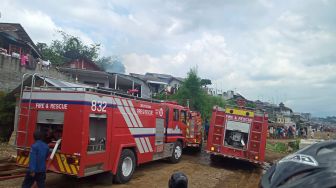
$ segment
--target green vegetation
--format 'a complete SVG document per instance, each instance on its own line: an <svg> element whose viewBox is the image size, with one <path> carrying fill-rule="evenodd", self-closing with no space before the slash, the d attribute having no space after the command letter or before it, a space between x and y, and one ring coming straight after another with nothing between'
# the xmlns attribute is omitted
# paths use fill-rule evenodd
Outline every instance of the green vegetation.
<svg viewBox="0 0 336 188"><path fill-rule="evenodd" d="M14 119L15 109L15 99L14 97L10 97L3 92L0 92L0 136L0 141L8 141L13 130Z"/></svg>
<svg viewBox="0 0 336 188"><path fill-rule="evenodd" d="M266 145L266 149L274 152L281 153L294 152L298 150L299 150L300 139L297 139L297 140L286 143L287 142L273 142L267 141Z"/></svg>
<svg viewBox="0 0 336 188"><path fill-rule="evenodd" d="M225 101L221 97L208 95L202 87L203 86L211 82L210 80L204 81L199 78L195 69L191 69L188 73L187 77L179 89L176 94L168 96L164 94L158 94L155 98L163 100L172 100L177 101L180 105L187 106L189 105L190 109L192 110L201 112L203 120L210 118L213 106L217 105L223 107L225 106Z"/></svg>
<svg viewBox="0 0 336 188"><path fill-rule="evenodd" d="M297 140L288 143L288 146L292 148L294 152L295 151L299 150L300 139L295 139Z"/></svg>
<svg viewBox="0 0 336 188"><path fill-rule="evenodd" d="M279 142L274 143L268 142L266 144L266 149L274 152L283 153L287 153L288 149L288 145L285 144L287 143Z"/></svg>
<svg viewBox="0 0 336 188"><path fill-rule="evenodd" d="M205 87L208 85L211 85L212 83L210 79L201 79L201 85Z"/></svg>
<svg viewBox="0 0 336 188"><path fill-rule="evenodd" d="M44 59L48 59L49 60L54 64L61 64L72 60L81 58L93 61L97 60L98 56L98 53L100 49L100 44L93 44L87 45L78 37L70 35L62 31L58 31L58 33L62 36L61 40L57 39L52 41L53 42L49 45L48 45L44 43L37 43L37 46L39 50L40 50L42 54Z"/></svg>
<svg viewBox="0 0 336 188"><path fill-rule="evenodd" d="M121 73L125 73L125 67L119 57L115 56L99 57L100 44L90 44L88 45L83 42L79 37L70 35L62 31L57 32L62 36L61 39L57 39L52 41L50 45L43 43L37 43L37 46L41 53L42 53L43 59L48 60L55 65L59 65L73 60L80 59L85 59L91 61L95 63L103 70L111 72Z"/></svg>

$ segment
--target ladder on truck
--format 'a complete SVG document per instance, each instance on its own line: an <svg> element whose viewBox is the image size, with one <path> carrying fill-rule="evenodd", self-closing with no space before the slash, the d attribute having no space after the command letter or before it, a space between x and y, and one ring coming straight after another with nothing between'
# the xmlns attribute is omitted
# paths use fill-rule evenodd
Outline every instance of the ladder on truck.
<svg viewBox="0 0 336 188"><path fill-rule="evenodd" d="M15 140L14 144L18 150L27 150L28 134L28 126L29 124L32 107L31 108L32 96L33 90L39 88L41 90L48 88L49 89L71 90L75 90L82 89L81 91L85 91L109 95L122 97L129 98L137 100L146 101L148 102L161 103L165 101L149 98L151 99L146 99L139 97L126 94L118 92L118 91L112 89L104 88L96 87L98 88L90 87L84 87L86 86L80 87L67 87L61 86L63 87L55 86L46 86L46 78L50 78L55 79L38 73L31 74L29 73L25 73L22 77L21 82L20 95L20 99L18 107L18 119L21 119L21 117L27 117L26 121L25 122L25 129L23 130L18 130L18 126L16 132ZM22 107L22 103L23 91L29 92L28 105L27 107ZM18 147L17 144L17 139L19 135L23 135L24 133L25 137L24 142L24 147ZM41 78L42 77L44 81L44 86L40 86L36 88L35 83L37 76ZM30 75L32 77L30 87L24 86L24 82ZM22 113L22 108L27 109L27 113Z"/></svg>
<svg viewBox="0 0 336 188"><path fill-rule="evenodd" d="M27 147L28 137L28 129L30 118L30 113L32 109L31 105L32 99L32 95L33 89L35 86L36 76L40 76L39 75L38 73L31 74L29 73L24 73L21 79L20 94L19 102L18 107L18 120L20 120L22 117L26 117L27 118L24 125L25 125L25 129L23 130L19 130L19 121L18 122L17 120L15 142L16 149L21 150L27 150L28 146ZM23 93L23 92L26 88L24 86L24 82L27 77L31 76L31 83L29 89L29 93L28 107L22 107ZM18 147L17 144L17 139L19 135L23 135L24 134L25 136L24 143L23 147ZM27 111L26 113L22 113L22 108L27 109ZM44 75L40 75L42 77L44 77L44 85L45 83L45 77Z"/></svg>

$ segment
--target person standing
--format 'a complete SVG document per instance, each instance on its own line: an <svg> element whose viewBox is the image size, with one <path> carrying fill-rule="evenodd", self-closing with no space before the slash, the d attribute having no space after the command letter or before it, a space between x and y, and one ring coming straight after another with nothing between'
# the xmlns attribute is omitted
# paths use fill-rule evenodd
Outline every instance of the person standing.
<svg viewBox="0 0 336 188"><path fill-rule="evenodd" d="M44 188L45 186L46 172L46 160L48 156L49 148L47 144L42 140L43 138L43 134L39 131L35 131L33 135L34 137L35 142L31 147L29 158L29 164L24 181L23 180L22 188L31 188L35 181L38 187L39 188Z"/></svg>
<svg viewBox="0 0 336 188"><path fill-rule="evenodd" d="M25 67L26 66L27 56L23 54L22 54L20 58L21 58L20 61L22 62L20 62L22 67Z"/></svg>
<svg viewBox="0 0 336 188"><path fill-rule="evenodd" d="M204 139L207 143L208 137L209 127L209 123L207 119L206 119L204 124L204 128L205 136L204 134Z"/></svg>

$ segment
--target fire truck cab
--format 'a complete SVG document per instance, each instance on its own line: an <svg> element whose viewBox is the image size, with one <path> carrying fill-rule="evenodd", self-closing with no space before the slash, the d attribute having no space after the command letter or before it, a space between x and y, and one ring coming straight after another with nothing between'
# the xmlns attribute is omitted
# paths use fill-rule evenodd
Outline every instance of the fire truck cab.
<svg viewBox="0 0 336 188"><path fill-rule="evenodd" d="M219 156L234 158L260 164L264 162L266 142L268 123L268 116L264 111L248 109L243 107L226 107L225 109L215 106L213 110L209 130L208 140L206 150L210 155L211 160L216 160L218 155Z"/></svg>
<svg viewBox="0 0 336 188"><path fill-rule="evenodd" d="M50 87L34 87L23 90L20 100L20 113L18 121L17 142L17 165L28 167L30 147L34 142L33 133L36 129L46 134L45 141L50 145L50 155L47 160L47 167L50 171L78 177L83 177L109 171L114 175L114 181L118 183L128 182L131 178L136 165L160 159L169 159L173 164L180 161L183 147L187 145L185 137L187 125L187 118L190 113L189 109L173 103L139 99L135 97L92 88L74 88L54 89Z"/></svg>
<svg viewBox="0 0 336 188"><path fill-rule="evenodd" d="M186 146L189 147L197 148L198 151L201 151L202 146L203 142L203 135L202 122L201 115L200 113L195 111L191 111L189 115L190 117L190 119L188 123L187 121L186 138Z"/></svg>

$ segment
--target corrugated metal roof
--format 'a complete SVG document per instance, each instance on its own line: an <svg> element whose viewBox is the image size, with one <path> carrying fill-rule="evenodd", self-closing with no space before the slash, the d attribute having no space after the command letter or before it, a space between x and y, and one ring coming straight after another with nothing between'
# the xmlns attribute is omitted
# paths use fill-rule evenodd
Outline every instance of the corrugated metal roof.
<svg viewBox="0 0 336 188"><path fill-rule="evenodd" d="M93 87L88 85L75 83L68 82L56 79L50 78L45 78L45 81L53 86L58 88L62 90L84 90L86 88L93 88ZM42 77L41 79L43 79Z"/></svg>

